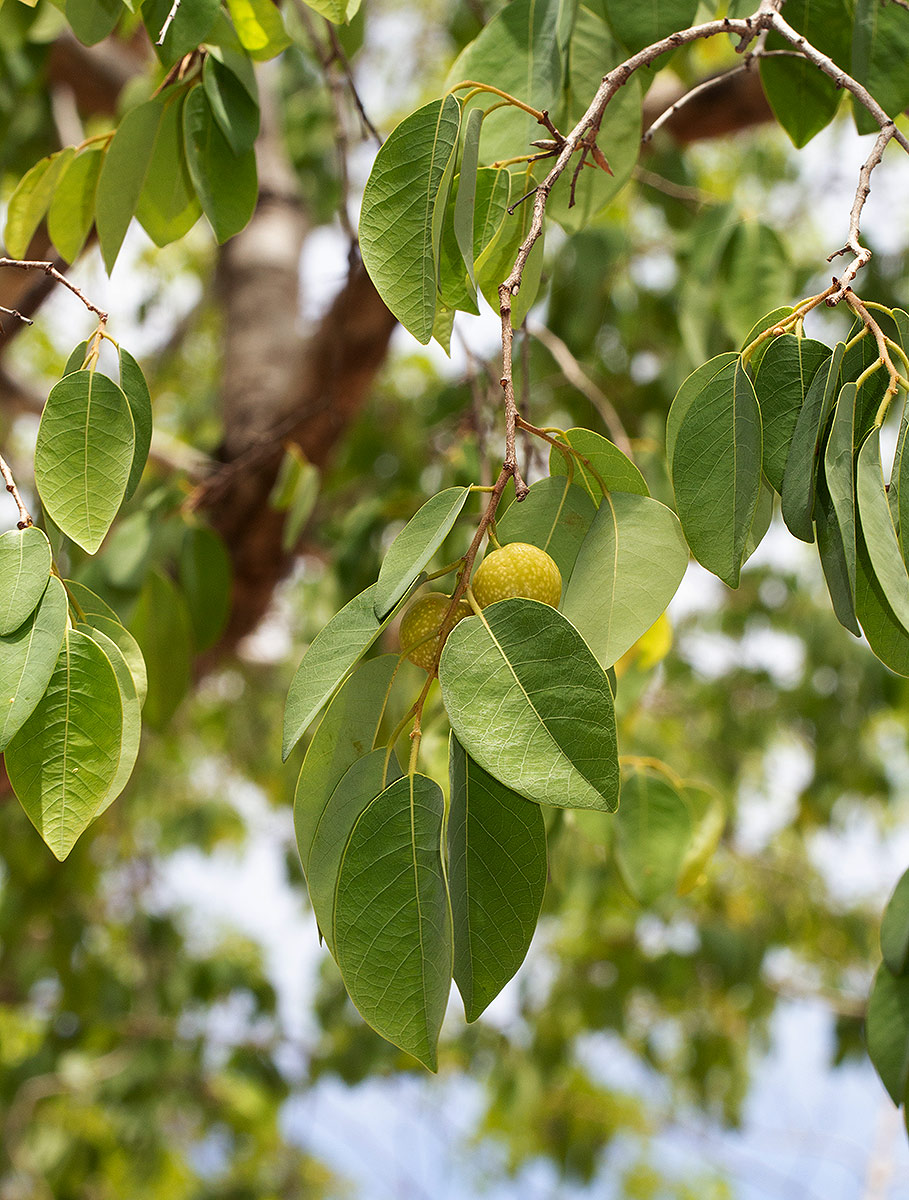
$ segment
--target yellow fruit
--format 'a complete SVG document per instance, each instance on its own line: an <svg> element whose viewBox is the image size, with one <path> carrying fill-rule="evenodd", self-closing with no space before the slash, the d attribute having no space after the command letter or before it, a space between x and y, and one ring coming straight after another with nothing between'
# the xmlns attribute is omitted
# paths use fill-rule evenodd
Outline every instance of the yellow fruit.
<svg viewBox="0 0 909 1200"><path fill-rule="evenodd" d="M554 607L558 606L562 585L561 574L554 560L543 550L531 544L515 542L508 544L486 556L474 575L472 586L476 601L482 608L505 599L518 597L536 600Z"/></svg>
<svg viewBox="0 0 909 1200"><path fill-rule="evenodd" d="M400 628L400 643L409 660L426 671L433 669L438 649L438 638L431 635L437 634L452 597L437 593L429 593L415 600L404 614ZM470 606L464 599L458 603L454 619L454 625L471 614Z"/></svg>

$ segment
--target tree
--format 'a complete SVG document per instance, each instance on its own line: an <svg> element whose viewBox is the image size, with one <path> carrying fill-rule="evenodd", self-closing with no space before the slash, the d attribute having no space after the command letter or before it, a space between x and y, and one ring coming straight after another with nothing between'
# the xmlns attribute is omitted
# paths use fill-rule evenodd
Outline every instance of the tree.
<svg viewBox="0 0 909 1200"><path fill-rule="evenodd" d="M297 842L317 920L351 998L374 1029L433 1069L453 972L471 1022L521 966L542 908L546 879L568 844L605 847L634 903L668 911L681 894L702 913L703 959L673 970L719 969L711 1016L732 978L759 983L764 956L719 944L732 891L697 892L723 834L733 764L709 762L715 748L761 744L737 726L685 746L684 719L652 710L653 668L672 678L667 610L692 556L745 599L740 570L770 528L776 493L787 528L818 549L835 617L898 676L909 674L909 580L901 542L904 422L887 486L879 435L907 384L909 321L861 240L865 200L891 142L909 148L894 119L909 103L901 62L909 33L904 7L875 3L742 7L696 26L691 3L649 15L620 4L512 3L448 22L458 56L380 146L363 192L358 255L303 353L296 325L297 263L307 223L337 219L348 236L350 104L374 136L353 76L365 18L357 4L72 3L44 10L7 0L1 13L12 134L6 153L15 182L6 217L5 341L21 338L53 283L65 286L94 319L43 403L32 467L43 532L19 469L0 461L19 521L0 541L5 765L14 793L57 859L103 831L106 810L132 777L144 724L180 759L172 723L185 694L259 622L320 504L319 540L337 576L338 611L315 633L290 686L284 725L285 759L326 709L301 762L294 806ZM741 124L772 115L799 148L835 120L846 91L858 130L877 134L859 172L837 278L796 300L818 262L793 262L771 223L740 220L735 202L704 205L697 164L667 139L709 136L696 106L737 89L750 100ZM116 322L65 270L94 241L111 272L134 217L161 250L185 237L203 212L217 240L225 332L220 427L187 446L187 432L207 415L206 397L193 398L172 422L183 440L162 450L152 441L152 396L195 350L179 327L150 390L138 362L110 333ZM501 314L501 364L493 368L504 411L504 458L490 471L488 388L468 343L473 390L449 387L434 403L447 424L462 413L435 496L419 474L433 422L388 405L397 491L362 499L355 477L368 452L350 425L382 367L396 321L418 340L450 347L456 312L476 312L478 290ZM868 1047L895 1104L905 1099L908 1054L905 884L887 908L881 964L868 1012ZM646 235L633 227L643 213L685 265L674 296L628 282L643 323L604 284L604 267ZM77 122L113 110L121 83L130 83L122 117L57 148L62 109L34 99L42 70L70 83ZM655 387L632 397L634 374L598 362L627 348L652 356L664 340L676 359ZM671 54L680 94L661 104L640 78ZM849 309L835 348L803 330L820 308ZM437 579L448 591L401 622L401 650L387 630L418 588ZM867 927L857 922L832 958L836 967L868 960ZM697 85L701 42L745 59ZM506 561L485 597L473 571L486 538ZM838 681L875 669L837 633ZM600 1129L567 1139L575 1172L588 1174ZM692 1044L709 1057L731 1040L707 1026L692 1030ZM563 1009L582 996L566 946ZM723 1101L732 1116L741 1063L732 1058ZM538 570L558 571L562 596L537 591ZM554 1103L541 1054L531 1094ZM636 214L627 188L651 186L656 196ZM868 692L855 708L857 722L886 705ZM868 767L863 757L830 768L831 778ZM757 143L735 154L737 168L766 153ZM596 868L571 882L603 892ZM530 310L549 288L546 327ZM145 749L135 788L157 756ZM326 1008L326 1036L345 1026ZM543 235L563 245L547 262ZM554 364L572 387L551 382Z"/></svg>

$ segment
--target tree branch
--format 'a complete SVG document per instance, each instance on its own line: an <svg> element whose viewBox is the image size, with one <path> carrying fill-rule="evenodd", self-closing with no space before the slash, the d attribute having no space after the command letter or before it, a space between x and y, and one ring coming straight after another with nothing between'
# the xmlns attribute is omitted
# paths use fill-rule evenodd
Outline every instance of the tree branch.
<svg viewBox="0 0 909 1200"><path fill-rule="evenodd" d="M34 523L21 497L9 467L5 460L0 455L0 476L3 480L6 488L15 502L19 511L19 520L17 524L19 529L24 529L29 527Z"/></svg>
<svg viewBox="0 0 909 1200"><path fill-rule="evenodd" d="M78 298L89 311L97 315L101 324L106 324L109 318L109 314L92 303L85 295L78 286L71 282L58 268L53 261L44 261L22 260L7 258L0 258L0 267L9 267L26 271L33 270L41 270L49 277L69 290ZM22 318L21 314L16 314Z"/></svg>

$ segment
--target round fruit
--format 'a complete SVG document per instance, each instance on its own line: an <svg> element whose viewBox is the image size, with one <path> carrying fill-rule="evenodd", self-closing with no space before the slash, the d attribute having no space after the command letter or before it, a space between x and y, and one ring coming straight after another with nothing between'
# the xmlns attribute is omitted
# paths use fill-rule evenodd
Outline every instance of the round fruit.
<svg viewBox="0 0 909 1200"><path fill-rule="evenodd" d="M438 593L429 593L413 601L405 613L400 626L400 643L409 660L426 671L433 669L438 649L438 638L431 635L438 633L445 614L451 602L451 597ZM460 600L456 609L453 625L471 614L470 605L464 600Z"/></svg>
<svg viewBox="0 0 909 1200"><path fill-rule="evenodd" d="M561 574L554 560L543 550L531 544L516 542L505 545L487 555L475 573L472 586L477 603L482 607L510 598L528 598L556 607L560 599L562 584Z"/></svg>

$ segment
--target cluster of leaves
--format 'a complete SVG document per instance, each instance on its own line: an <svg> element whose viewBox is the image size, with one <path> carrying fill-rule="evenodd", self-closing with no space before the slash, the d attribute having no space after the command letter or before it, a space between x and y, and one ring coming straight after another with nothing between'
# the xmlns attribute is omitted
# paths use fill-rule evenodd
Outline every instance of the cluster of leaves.
<svg viewBox="0 0 909 1200"><path fill-rule="evenodd" d="M324 705L332 701L306 752L296 789L294 811L297 841L319 926L355 1004L377 1030L434 1069L438 1036L453 973L470 1021L477 1019L524 959L540 912L547 867L545 822L539 806L616 812L621 787L613 698L614 668L660 618L683 577L689 556L675 514L651 497L641 472L611 442L589 430L575 429L551 450L550 475L534 484L521 504L512 503L497 523L497 539L546 549L564 581L558 609L528 598L504 599L459 622L446 640L438 667L442 703L451 727L448 801L437 783L416 771L416 750L403 778L394 751L396 738L423 703L418 698L389 736L382 729L404 654L373 657L352 672L423 576L466 505L470 488L449 488L428 501L391 544L376 582L355 598L316 636L293 679L285 712L285 758ZM643 902L695 884L723 829L722 810L708 791L684 786L657 770L632 770L624 784L616 854L630 891Z"/></svg>

